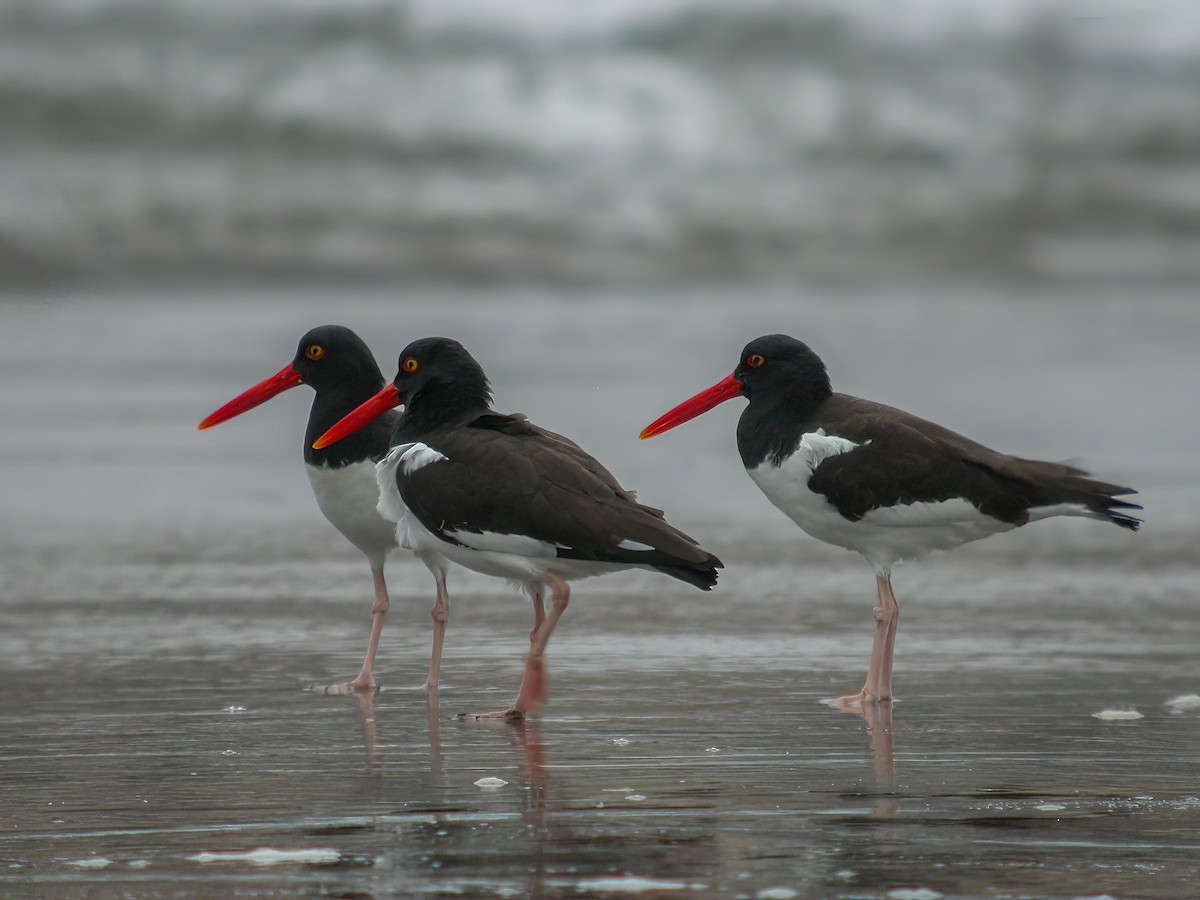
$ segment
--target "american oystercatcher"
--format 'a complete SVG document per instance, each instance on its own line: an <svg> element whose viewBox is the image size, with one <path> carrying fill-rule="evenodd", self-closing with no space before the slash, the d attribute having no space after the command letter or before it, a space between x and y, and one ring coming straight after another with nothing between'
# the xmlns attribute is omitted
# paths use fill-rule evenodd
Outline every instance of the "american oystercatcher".
<svg viewBox="0 0 1200 900"><path fill-rule="evenodd" d="M374 580L375 598L372 610L372 627L360 675L350 681L324 689L331 693L374 689L373 666L384 619L390 604L383 574L387 554L396 547L395 527L377 512L378 490L374 464L388 453L399 413L385 415L333 449L314 450L311 446L318 436L380 389L385 380L370 350L356 333L342 326L326 325L311 330L301 338L293 361L275 375L255 385L203 420L198 429L204 430L250 410L277 395L303 383L315 389L304 442L304 459L313 494L324 516L368 559ZM426 690L437 688L442 644L448 615L443 582L438 584L438 602L434 608L435 633Z"/></svg>
<svg viewBox="0 0 1200 900"><path fill-rule="evenodd" d="M565 437L537 427L523 416L497 413L491 409L491 387L480 365L457 341L436 337L414 341L400 354L397 378L317 440L316 448L328 448L401 403L405 406L388 455L378 466L380 511L395 522L398 543L413 550L442 582L448 561L516 583L533 601L535 617L523 678L516 700L508 709L469 717L515 719L540 712L548 691L544 660L547 643L571 596L567 580L632 568L654 569L708 591L715 584L720 561L666 521L661 511L639 504L601 464ZM548 590L552 607L547 615L543 598Z"/></svg>
<svg viewBox="0 0 1200 900"><path fill-rule="evenodd" d="M850 709L867 702L891 700L893 651L899 609L889 581L893 564L936 550L945 550L1051 516L1070 515L1103 519L1134 531L1142 522L1125 511L1142 507L1116 498L1137 492L1129 488L1092 480L1080 469L1058 463L1029 460L996 452L931 422L881 404L833 392L824 363L807 345L786 335L767 335L748 343L732 375L663 415L641 433L642 440L667 431L740 394L750 402L738 421L737 443L746 471L771 502L814 538L861 553L876 571L879 606L874 609L875 635L866 683L860 693L829 702Z"/></svg>

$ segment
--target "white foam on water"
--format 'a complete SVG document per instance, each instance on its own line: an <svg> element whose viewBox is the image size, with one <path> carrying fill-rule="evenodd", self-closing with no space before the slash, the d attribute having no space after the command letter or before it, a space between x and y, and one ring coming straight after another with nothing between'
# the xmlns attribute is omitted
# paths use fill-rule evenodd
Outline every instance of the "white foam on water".
<svg viewBox="0 0 1200 900"><path fill-rule="evenodd" d="M113 860L103 857L96 857L94 858L81 859L68 861L68 865L74 866L79 868L96 869L106 868L113 864Z"/></svg>
<svg viewBox="0 0 1200 900"><path fill-rule="evenodd" d="M1063 804L1045 803L1036 806L1035 809L1042 811L1060 811L1066 808Z"/></svg>
<svg viewBox="0 0 1200 900"><path fill-rule="evenodd" d="M496 789L505 786L508 782L499 778L490 776L481 778L474 782L475 786L485 789Z"/></svg>
<svg viewBox="0 0 1200 900"><path fill-rule="evenodd" d="M587 891L613 893L639 893L653 891L679 891L691 889L701 890L707 887L703 885L690 885L685 883L650 879L633 876L605 878L579 882L575 885L577 890L581 892Z"/></svg>
<svg viewBox="0 0 1200 900"><path fill-rule="evenodd" d="M1200 694L1185 694L1168 699L1164 704L1172 714L1179 714L1185 712L1200 710Z"/></svg>
<svg viewBox="0 0 1200 900"><path fill-rule="evenodd" d="M791 900L799 895L797 892L789 888L776 887L761 890L755 894L756 900Z"/></svg>
<svg viewBox="0 0 1200 900"><path fill-rule="evenodd" d="M202 863L225 862L245 862L258 866L268 866L297 863L304 864L326 864L340 861L341 855L338 850L328 847L285 850L263 847L247 851L203 852L187 857L188 860Z"/></svg>
<svg viewBox="0 0 1200 900"><path fill-rule="evenodd" d="M1106 721L1131 721L1140 719L1145 716L1136 710L1126 710L1110 709L1097 712L1092 714L1093 717Z"/></svg>
<svg viewBox="0 0 1200 900"><path fill-rule="evenodd" d="M939 900L944 896L940 893L929 888L905 888L893 890L887 893L887 897L893 900Z"/></svg>

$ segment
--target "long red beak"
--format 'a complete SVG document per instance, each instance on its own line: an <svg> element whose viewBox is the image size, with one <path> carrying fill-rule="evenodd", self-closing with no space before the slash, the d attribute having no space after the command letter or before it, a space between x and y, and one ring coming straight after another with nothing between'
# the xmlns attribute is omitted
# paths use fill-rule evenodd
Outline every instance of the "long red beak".
<svg viewBox="0 0 1200 900"><path fill-rule="evenodd" d="M731 374L721 382L685 401L659 418L640 433L640 439L645 440L680 425L712 409L721 403L740 395L743 384Z"/></svg>
<svg viewBox="0 0 1200 900"><path fill-rule="evenodd" d="M402 401L398 390L394 384L388 384L375 395L346 415L316 440L311 447L316 450L323 449L359 430L385 412L400 405Z"/></svg>
<svg viewBox="0 0 1200 900"><path fill-rule="evenodd" d="M243 413L264 403L275 396L285 391L298 386L302 383L300 375L290 364L273 376L253 386L211 414L198 425L199 430L207 429Z"/></svg>

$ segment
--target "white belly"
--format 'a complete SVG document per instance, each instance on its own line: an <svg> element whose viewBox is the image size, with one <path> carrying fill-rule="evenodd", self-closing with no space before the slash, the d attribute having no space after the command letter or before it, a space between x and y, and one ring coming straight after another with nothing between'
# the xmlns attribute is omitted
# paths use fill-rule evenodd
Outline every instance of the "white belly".
<svg viewBox="0 0 1200 900"><path fill-rule="evenodd" d="M897 561L916 558L934 550L944 550L1015 527L982 513L966 500L956 499L937 502L920 502L873 509L856 522L846 518L824 496L809 489L808 483L816 466L829 455L850 451L859 445L845 439L818 433L803 435L798 450L778 467L768 461L747 472L771 502L810 535L822 541L861 553L878 572L887 572Z"/></svg>
<svg viewBox="0 0 1200 900"><path fill-rule="evenodd" d="M373 567L381 567L388 552L396 547L395 526L383 518L377 510L378 496L378 485L375 475L375 462L365 461L338 468L305 466L318 505L327 520L366 556Z"/></svg>

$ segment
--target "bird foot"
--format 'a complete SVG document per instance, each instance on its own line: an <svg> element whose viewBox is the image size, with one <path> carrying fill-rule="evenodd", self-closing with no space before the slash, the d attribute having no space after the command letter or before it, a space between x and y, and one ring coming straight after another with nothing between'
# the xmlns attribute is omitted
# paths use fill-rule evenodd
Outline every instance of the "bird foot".
<svg viewBox="0 0 1200 900"><path fill-rule="evenodd" d="M377 694L380 690L380 686L372 679L366 682L360 677L348 682L325 685L310 685L308 690L313 693L335 696L351 696L363 694Z"/></svg>
<svg viewBox="0 0 1200 900"><path fill-rule="evenodd" d="M522 721L525 716L524 712L513 706L504 710L481 713L460 713L456 718L466 721L501 721L515 723Z"/></svg>
<svg viewBox="0 0 1200 900"><path fill-rule="evenodd" d="M868 705L883 704L892 704L892 698L882 699L877 698L865 689L857 693L841 697L821 699L820 703L838 711L862 715Z"/></svg>

